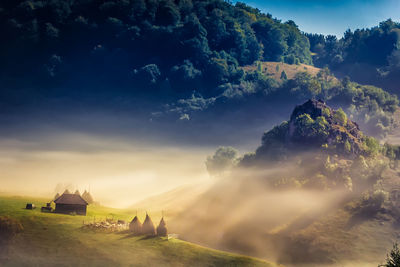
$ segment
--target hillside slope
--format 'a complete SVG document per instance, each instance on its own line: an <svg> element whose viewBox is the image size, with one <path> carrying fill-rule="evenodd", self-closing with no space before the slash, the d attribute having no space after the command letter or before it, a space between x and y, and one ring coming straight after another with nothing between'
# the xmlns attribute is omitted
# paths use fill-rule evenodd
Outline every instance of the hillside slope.
<svg viewBox="0 0 400 267"><path fill-rule="evenodd" d="M356 123L350 119L341 109L335 110L319 100L309 100L303 104L296 106L289 120L263 134L261 145L252 153L248 153L238 159L239 163L231 169L230 174L220 179L192 205L172 220L174 231L179 232L183 238L213 247L268 259L291 266L376 266L385 259L386 252L400 235L400 211L398 207L400 198L400 185L398 164L393 158L386 157L388 145L382 146L373 138L363 134Z"/></svg>
<svg viewBox="0 0 400 267"><path fill-rule="evenodd" d="M287 79L294 79L296 74L300 72L306 72L312 75L312 76L316 76L321 70L321 68L309 65L303 64L288 64L283 62L279 62L259 61L252 65L244 66L243 68L246 72L250 72L259 70L261 73L270 77L277 81L283 80L281 76L283 71L287 74ZM333 75L331 79L337 80Z"/></svg>
<svg viewBox="0 0 400 267"><path fill-rule="evenodd" d="M14 238L6 250L1 249L0 260L0 266L268 266L272 267L276 265L260 260L205 248L176 239L171 239L132 237L125 233L102 233L82 229L83 220L100 220L106 217L130 220L132 215L124 211L102 207L88 206L88 217L41 213L39 209L33 210L27 210L23 209L26 203L33 199L14 197L0 197L0 216L7 216L17 220L23 225L23 231ZM37 206L44 204L46 200L34 199Z"/></svg>
<svg viewBox="0 0 400 267"><path fill-rule="evenodd" d="M147 210L161 214L161 212L168 216L174 216L181 212L189 206L203 193L208 189L210 185L202 183L204 184L192 184L179 187L169 191L146 198L132 205L129 209L133 211L140 210L138 211L143 211Z"/></svg>

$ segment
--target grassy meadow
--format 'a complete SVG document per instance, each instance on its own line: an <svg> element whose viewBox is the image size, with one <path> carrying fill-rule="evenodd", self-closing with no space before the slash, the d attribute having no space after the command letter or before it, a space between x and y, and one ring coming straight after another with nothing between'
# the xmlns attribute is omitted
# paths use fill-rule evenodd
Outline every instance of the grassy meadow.
<svg viewBox="0 0 400 267"><path fill-rule="evenodd" d="M46 199L35 199L24 197L12 197L0 196L0 216L7 216L17 220L23 225L23 231L14 238L0 256L0 266L7 266L268 266L272 267L276 265L257 259L210 249L176 239L158 238L134 237L125 232L106 233L82 228L84 222L104 220L108 218L120 219L130 221L133 215L127 211L90 205L87 216L78 216L44 213L40 212L40 207L46 203ZM36 203L36 210L25 210L25 204L31 202ZM153 218L154 224L159 222Z"/></svg>

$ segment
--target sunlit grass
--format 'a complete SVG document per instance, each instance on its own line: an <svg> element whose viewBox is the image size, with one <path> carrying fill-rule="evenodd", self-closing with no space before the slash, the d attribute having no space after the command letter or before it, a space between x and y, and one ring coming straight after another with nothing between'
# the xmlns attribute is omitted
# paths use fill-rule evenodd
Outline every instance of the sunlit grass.
<svg viewBox="0 0 400 267"><path fill-rule="evenodd" d="M0 197L0 216L7 216L12 217L20 221L24 228L23 232L17 236L11 244L7 254L0 257L0 266L131 266L276 266L266 262L256 259L206 248L177 239L133 237L126 233L101 233L82 229L83 222L87 223L92 220L103 220L107 218L130 220L132 215L127 211L98 206L88 206L88 216L75 216L58 214L40 213L40 207L46 203L47 199L31 199L23 197ZM34 201L38 209L32 210L24 210L26 203Z"/></svg>

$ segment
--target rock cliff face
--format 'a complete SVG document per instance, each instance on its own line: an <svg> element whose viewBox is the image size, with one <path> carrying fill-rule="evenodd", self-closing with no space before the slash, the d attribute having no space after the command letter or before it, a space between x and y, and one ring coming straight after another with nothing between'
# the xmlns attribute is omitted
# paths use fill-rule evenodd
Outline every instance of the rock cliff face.
<svg viewBox="0 0 400 267"><path fill-rule="evenodd" d="M255 153L244 156L243 162L266 159L278 160L287 158L298 152L305 152L309 150L316 150L328 153L337 154L349 158L354 158L360 155L366 155L370 153L366 139L374 141L368 137L364 136L359 128L358 124L348 119L346 114L341 109L335 110L321 100L315 100L311 99L301 105L296 106L291 115L289 121L285 121L280 125L265 133L262 138L262 143Z"/></svg>

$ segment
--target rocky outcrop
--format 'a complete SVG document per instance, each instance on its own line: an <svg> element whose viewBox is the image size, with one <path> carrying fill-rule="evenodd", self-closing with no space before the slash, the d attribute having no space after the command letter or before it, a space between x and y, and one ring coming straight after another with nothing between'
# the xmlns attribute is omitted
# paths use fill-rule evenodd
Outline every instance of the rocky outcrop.
<svg viewBox="0 0 400 267"><path fill-rule="evenodd" d="M311 99L301 105L296 106L290 118L287 137L287 141L293 144L307 144L313 146L322 146L336 150L338 152L350 155L360 155L363 151L363 135L357 123L348 119L345 113L341 110L335 110L330 107L322 100L317 100ZM300 117L305 114L307 114L311 120L309 124L301 124L297 123ZM312 119L315 123L310 123ZM297 128L302 127L302 129Z"/></svg>
<svg viewBox="0 0 400 267"><path fill-rule="evenodd" d="M296 106L291 115L289 120L267 132L263 135L262 144L253 154L246 155L242 161L244 163L256 160L270 159L281 160L289 157L297 152L305 152L308 150L316 150L341 155L348 158L354 158L360 155L364 155L368 153L365 141L365 137L361 131L357 123L351 121L341 109L336 110L330 107L322 100L317 100L311 99L301 105Z"/></svg>

